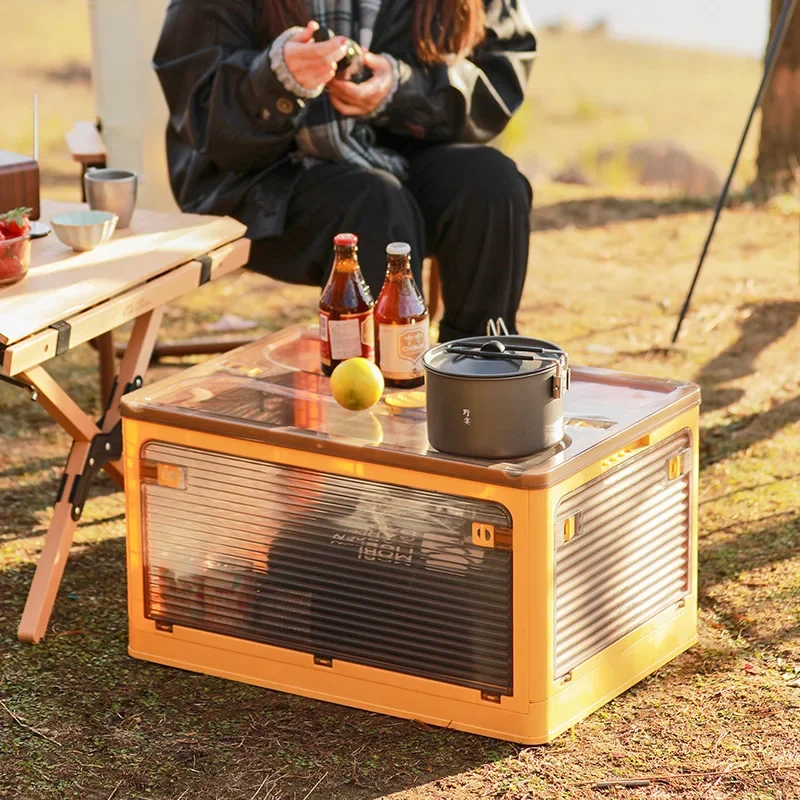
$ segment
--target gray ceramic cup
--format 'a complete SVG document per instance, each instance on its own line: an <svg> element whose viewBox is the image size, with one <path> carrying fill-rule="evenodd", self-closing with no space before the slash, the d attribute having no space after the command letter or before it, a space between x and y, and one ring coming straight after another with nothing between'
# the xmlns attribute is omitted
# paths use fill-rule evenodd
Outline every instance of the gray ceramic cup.
<svg viewBox="0 0 800 800"><path fill-rule="evenodd" d="M90 209L110 212L119 216L118 228L128 228L135 208L138 184L137 174L126 170L89 168L84 177L84 184L87 201Z"/></svg>

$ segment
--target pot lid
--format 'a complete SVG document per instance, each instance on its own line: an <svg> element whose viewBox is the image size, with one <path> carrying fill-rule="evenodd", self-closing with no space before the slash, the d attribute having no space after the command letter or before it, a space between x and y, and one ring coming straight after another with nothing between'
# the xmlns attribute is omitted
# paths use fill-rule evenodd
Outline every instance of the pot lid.
<svg viewBox="0 0 800 800"><path fill-rule="evenodd" d="M433 348L426 353L423 360L426 369L442 375L469 378L507 378L556 372L557 360L562 359L562 367L567 368L566 354L560 347L548 341L519 336L487 336L456 340Z"/></svg>

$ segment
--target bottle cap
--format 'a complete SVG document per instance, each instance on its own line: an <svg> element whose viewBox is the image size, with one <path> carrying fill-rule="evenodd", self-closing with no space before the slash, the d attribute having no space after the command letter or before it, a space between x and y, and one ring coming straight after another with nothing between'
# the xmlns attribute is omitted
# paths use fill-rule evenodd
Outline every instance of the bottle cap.
<svg viewBox="0 0 800 800"><path fill-rule="evenodd" d="M411 247L408 243L402 242L395 242L388 245L386 249L387 254L391 256L408 256L411 252Z"/></svg>
<svg viewBox="0 0 800 800"><path fill-rule="evenodd" d="M355 234L347 233L340 233L334 237L334 245L341 247L355 247L358 243L358 238Z"/></svg>

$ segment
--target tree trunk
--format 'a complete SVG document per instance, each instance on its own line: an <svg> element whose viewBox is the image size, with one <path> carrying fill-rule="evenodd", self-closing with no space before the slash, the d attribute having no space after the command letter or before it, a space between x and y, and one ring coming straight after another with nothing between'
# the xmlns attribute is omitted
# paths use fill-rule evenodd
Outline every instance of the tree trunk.
<svg viewBox="0 0 800 800"><path fill-rule="evenodd" d="M757 163L758 169L758 183L763 192L769 195L785 191L793 186L800 173L800 5L789 24L789 28L771 81L762 104L761 136ZM770 37L773 33L784 0L771 0L771 14Z"/></svg>

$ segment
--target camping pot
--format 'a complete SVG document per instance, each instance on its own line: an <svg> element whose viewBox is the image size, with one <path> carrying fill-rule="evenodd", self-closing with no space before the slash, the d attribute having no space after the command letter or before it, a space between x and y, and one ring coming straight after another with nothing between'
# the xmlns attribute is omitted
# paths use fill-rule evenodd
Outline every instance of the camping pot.
<svg viewBox="0 0 800 800"><path fill-rule="evenodd" d="M569 386L568 354L552 342L515 335L490 335L457 340L434 347L425 354L427 423L428 439L433 448L447 454L495 460L518 458L549 448L562 440L564 435L563 397Z"/></svg>

